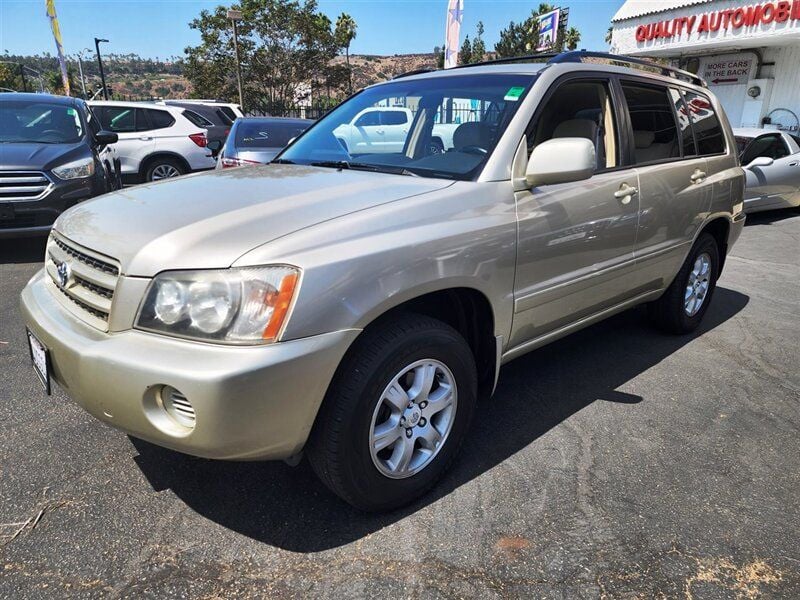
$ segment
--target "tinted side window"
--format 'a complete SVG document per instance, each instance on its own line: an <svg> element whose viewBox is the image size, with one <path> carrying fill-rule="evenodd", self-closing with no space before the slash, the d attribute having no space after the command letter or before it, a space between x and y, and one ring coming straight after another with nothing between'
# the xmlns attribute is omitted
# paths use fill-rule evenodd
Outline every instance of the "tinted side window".
<svg viewBox="0 0 800 600"><path fill-rule="evenodd" d="M148 129L153 130L158 129L162 129L170 127L175 123L175 120L169 112L160 110L148 109L143 109L143 111L146 115L149 125Z"/></svg>
<svg viewBox="0 0 800 600"><path fill-rule="evenodd" d="M672 103L667 88L623 82L622 86L632 125L634 141L635 160L637 164L663 160L680 157L681 153Z"/></svg>
<svg viewBox="0 0 800 600"><path fill-rule="evenodd" d="M573 137L581 137L591 140L595 146L598 170L613 168L619 164L619 140L608 81L590 81L580 80L563 84L550 96L541 112L536 119L528 136L529 144L529 154L536 145L554 138Z"/></svg>
<svg viewBox="0 0 800 600"><path fill-rule="evenodd" d="M753 161L756 157L766 157L774 159L782 158L790 154L780 134L773 134L759 137L749 144L742 155L741 160L742 164L746 165Z"/></svg>
<svg viewBox="0 0 800 600"><path fill-rule="evenodd" d="M236 120L237 116L235 112L229 107L225 106L221 106L220 109L229 119L232 123Z"/></svg>
<svg viewBox="0 0 800 600"><path fill-rule="evenodd" d="M364 114L358 118L355 124L356 127L377 126L380 124L380 111L371 111Z"/></svg>
<svg viewBox="0 0 800 600"><path fill-rule="evenodd" d="M697 156L697 151L692 130L688 111L680 91L671 87L669 93L674 109L674 113L677 117L679 140L682 150L682 155L685 157Z"/></svg>
<svg viewBox="0 0 800 600"><path fill-rule="evenodd" d="M136 122L134 109L129 107L113 106L102 106L97 109L103 129L114 132L132 132L136 131Z"/></svg>
<svg viewBox="0 0 800 600"><path fill-rule="evenodd" d="M407 114L403 111L381 111L381 124L389 126L394 125L402 125L408 123Z"/></svg>
<svg viewBox="0 0 800 600"><path fill-rule="evenodd" d="M208 128L214 125L207 119L201 115L193 111L189 110L184 110L182 114L193 124L198 127Z"/></svg>
<svg viewBox="0 0 800 600"><path fill-rule="evenodd" d="M685 91L684 95L695 136L699 155L710 155L724 153L726 147L724 135L718 118L708 98L698 93Z"/></svg>

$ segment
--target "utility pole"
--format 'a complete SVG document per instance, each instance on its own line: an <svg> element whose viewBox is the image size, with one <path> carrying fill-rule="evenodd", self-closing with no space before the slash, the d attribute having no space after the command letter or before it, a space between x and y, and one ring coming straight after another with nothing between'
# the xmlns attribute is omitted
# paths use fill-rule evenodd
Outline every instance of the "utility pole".
<svg viewBox="0 0 800 600"><path fill-rule="evenodd" d="M107 39L100 39L95 37L94 40L95 44L98 63L101 80L103 95L104 99L107 100L109 99L108 94L100 51L99 45L101 42L106 43L110 41Z"/></svg>
<svg viewBox="0 0 800 600"><path fill-rule="evenodd" d="M244 107L242 87L241 68L240 54L238 44L238 40L237 21L242 20L242 10L227 9L227 17L231 20L232 24L236 64L237 83L240 107L244 112Z"/></svg>

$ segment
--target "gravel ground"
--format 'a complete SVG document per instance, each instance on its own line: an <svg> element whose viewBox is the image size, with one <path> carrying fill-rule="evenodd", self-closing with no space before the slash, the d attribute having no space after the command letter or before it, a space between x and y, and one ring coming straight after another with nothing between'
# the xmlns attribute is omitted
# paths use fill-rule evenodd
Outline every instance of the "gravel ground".
<svg viewBox="0 0 800 600"><path fill-rule="evenodd" d="M512 362L503 369L496 397L481 404L471 435L452 473L430 494L409 508L382 516L360 515L322 488L304 463L294 469L282 463L222 463L190 458L132 439L93 420L59 390L45 398L32 371L17 305L19 291L37 269L43 253L42 241L0 241L0 598L182 598L295 597L524 598L669 597L701 598L800 597L800 379L797 356L800 346L800 214L790 211L753 216L733 252L701 331L690 337L665 337L649 328L642 310L630 311Z"/></svg>

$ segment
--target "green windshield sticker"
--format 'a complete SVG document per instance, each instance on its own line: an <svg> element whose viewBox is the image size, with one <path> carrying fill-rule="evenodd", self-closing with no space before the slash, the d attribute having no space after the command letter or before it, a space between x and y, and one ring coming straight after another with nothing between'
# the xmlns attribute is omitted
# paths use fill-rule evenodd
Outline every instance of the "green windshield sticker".
<svg viewBox="0 0 800 600"><path fill-rule="evenodd" d="M71 108L68 108L67 110L67 114L71 116L75 116L77 114L75 110Z"/></svg>
<svg viewBox="0 0 800 600"><path fill-rule="evenodd" d="M504 98L505 101L517 101L525 91L525 88L521 86L516 86L510 88L507 92Z"/></svg>

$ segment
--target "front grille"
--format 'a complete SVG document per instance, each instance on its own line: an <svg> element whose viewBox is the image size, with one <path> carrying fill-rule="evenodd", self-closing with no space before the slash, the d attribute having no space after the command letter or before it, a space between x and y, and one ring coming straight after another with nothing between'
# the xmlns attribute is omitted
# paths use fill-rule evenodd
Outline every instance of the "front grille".
<svg viewBox="0 0 800 600"><path fill-rule="evenodd" d="M58 296L66 301L65 306L74 314L86 322L106 332L108 324L114 292L119 275L119 268L109 259L54 234L48 239L45 267L52 284L59 292ZM61 264L66 266L60 271Z"/></svg>
<svg viewBox="0 0 800 600"><path fill-rule="evenodd" d="M49 191L51 186L51 182L42 172L34 171L0 171L0 201L34 201L43 198Z"/></svg>

